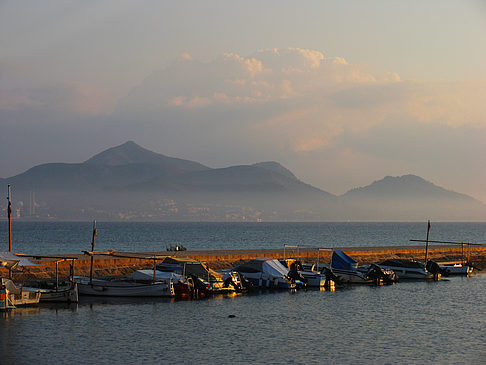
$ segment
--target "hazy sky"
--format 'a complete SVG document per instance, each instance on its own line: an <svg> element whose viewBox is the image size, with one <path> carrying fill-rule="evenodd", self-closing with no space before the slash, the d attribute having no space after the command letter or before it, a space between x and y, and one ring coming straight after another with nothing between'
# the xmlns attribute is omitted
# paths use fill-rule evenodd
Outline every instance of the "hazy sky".
<svg viewBox="0 0 486 365"><path fill-rule="evenodd" d="M9 177L44 162L80 162L105 149L129 140L162 154L195 160L215 168L276 159L303 180L336 195L354 187L366 185L387 175L415 174L444 187L465 193L486 202L486 5L484 1L455 0L311 1L132 1L114 0L44 1L0 0L0 177Z"/></svg>

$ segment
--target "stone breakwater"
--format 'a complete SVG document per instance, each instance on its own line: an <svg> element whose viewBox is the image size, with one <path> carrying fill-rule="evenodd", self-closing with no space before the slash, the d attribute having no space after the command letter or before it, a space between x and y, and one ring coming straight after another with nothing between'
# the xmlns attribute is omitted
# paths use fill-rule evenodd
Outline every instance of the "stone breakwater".
<svg viewBox="0 0 486 365"><path fill-rule="evenodd" d="M164 252L117 252L116 255L127 256L131 258L113 256L99 255L94 256L94 277L100 277L126 275L138 269L153 267L153 260L149 260L143 257L155 256L162 257L168 256L192 259L206 263L215 270L230 268L237 264L256 258L280 259L287 257L299 258L305 262L316 262L318 250L314 248L278 249L222 250ZM341 249L361 264L368 263L376 263L385 259L394 258L411 259L424 261L425 249L422 245L418 246L357 247L335 248ZM39 259L34 256L30 259L39 265L24 267L14 273L14 280L19 281L33 279L47 279L55 277L56 263L56 258L45 258ZM458 261L462 259L463 252L460 246L454 245L435 245L428 248L428 259L441 262ZM486 245L470 246L469 253L470 260L477 268L486 269ZM90 256L84 254L58 255L77 258L75 265L75 275L90 275ZM58 266L59 278L67 278L70 270L69 263L61 262ZM319 263L329 263L332 251L319 251ZM1 277L6 277L9 273L4 269L0 269ZM468 253L466 248L463 253Z"/></svg>

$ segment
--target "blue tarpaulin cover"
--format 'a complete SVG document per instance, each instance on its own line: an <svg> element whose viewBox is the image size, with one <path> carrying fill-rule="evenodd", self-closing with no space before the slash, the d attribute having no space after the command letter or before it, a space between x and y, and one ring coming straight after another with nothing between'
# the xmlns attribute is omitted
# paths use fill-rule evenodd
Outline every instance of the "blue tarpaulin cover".
<svg viewBox="0 0 486 365"><path fill-rule="evenodd" d="M355 270L357 267L357 262L342 251L340 250L335 250L332 255L331 264L332 268L334 269L351 270Z"/></svg>

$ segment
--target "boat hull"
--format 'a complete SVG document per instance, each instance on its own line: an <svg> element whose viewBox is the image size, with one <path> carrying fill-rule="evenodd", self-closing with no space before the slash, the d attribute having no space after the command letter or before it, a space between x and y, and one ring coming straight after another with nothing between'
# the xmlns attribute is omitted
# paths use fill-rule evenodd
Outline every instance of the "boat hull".
<svg viewBox="0 0 486 365"><path fill-rule="evenodd" d="M439 264L439 266L443 271L444 269L444 275L446 276L450 276L459 275L466 276L472 274L473 270L473 268L467 265L457 264Z"/></svg>
<svg viewBox="0 0 486 365"><path fill-rule="evenodd" d="M128 297L175 297L175 292L174 287L171 281L163 281L150 283L150 284L125 281L94 280L90 283L89 279L77 281L79 292L80 295L101 296Z"/></svg>
<svg viewBox="0 0 486 365"><path fill-rule="evenodd" d="M296 284L291 282L285 278L279 277L273 277L262 275L262 273L250 273L240 272L252 285L253 287L273 289L292 289L296 288Z"/></svg>
<svg viewBox="0 0 486 365"><path fill-rule="evenodd" d="M379 265L382 267L394 271L396 276L398 280L428 280L433 279L433 274L423 269L408 268L388 266L383 266Z"/></svg>
<svg viewBox="0 0 486 365"><path fill-rule="evenodd" d="M77 303L79 300L79 295L78 286L76 283L68 288L55 290L56 289L41 289L41 293L40 302L58 302Z"/></svg>

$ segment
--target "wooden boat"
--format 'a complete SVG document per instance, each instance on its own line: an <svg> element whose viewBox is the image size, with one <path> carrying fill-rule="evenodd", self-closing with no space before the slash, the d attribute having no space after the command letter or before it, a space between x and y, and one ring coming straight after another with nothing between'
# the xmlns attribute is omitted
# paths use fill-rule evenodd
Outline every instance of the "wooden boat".
<svg viewBox="0 0 486 365"><path fill-rule="evenodd" d="M95 245L95 237L97 236L96 221L93 221L93 227L91 251L82 251L91 257L90 272L90 277L74 276L74 282L78 285L79 294L84 295L100 296L123 297L175 297L175 292L172 279L157 280L156 275L156 262L161 257L153 256L134 256L117 254L114 250L99 252L94 251ZM153 261L152 280L148 282L144 281L141 282L128 277L109 278L105 279L93 278L94 258L95 255L106 255L114 257L127 258L136 258Z"/></svg>
<svg viewBox="0 0 486 365"><path fill-rule="evenodd" d="M4 310L14 308L18 306L21 306L38 304L40 299L41 294L39 290L35 290L33 289L15 285L12 280L3 278L1 278L0 289L0 310Z"/></svg>
<svg viewBox="0 0 486 365"><path fill-rule="evenodd" d="M79 300L79 295L78 286L76 282L63 287L62 286L57 288L50 289L36 288L31 288L37 290L41 292L40 302L58 302L77 303Z"/></svg>
<svg viewBox="0 0 486 365"><path fill-rule="evenodd" d="M74 281L74 262L78 259L74 257L46 255L33 255L17 254L21 257L31 257L35 259L46 259L55 260L55 282L53 287L47 287L47 284L42 285L38 284L38 286L32 288L40 291L41 295L40 302L56 302L77 303L79 299L78 285ZM70 272L69 283L62 285L59 284L59 272L58 267L60 262L68 262L70 265Z"/></svg>
<svg viewBox="0 0 486 365"><path fill-rule="evenodd" d="M179 297L190 296L194 290L194 283L192 278L188 278L182 275L172 272L165 272L157 270L155 272L155 280L158 281L171 280L173 284L175 296ZM149 269L143 270L136 270L135 272L128 276L128 278L137 282L145 283L149 283L153 281L154 277L154 271Z"/></svg>
<svg viewBox="0 0 486 365"><path fill-rule="evenodd" d="M171 280L154 281L149 283L138 282L127 278L105 279L100 279L78 276L74 278L79 290L80 295L106 296L123 297L174 297L175 293L173 284Z"/></svg>

